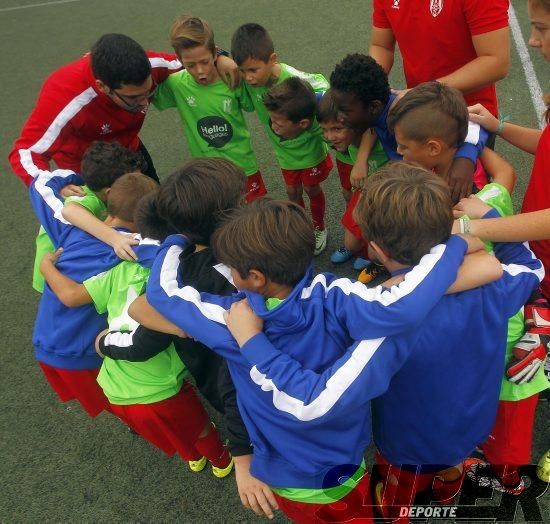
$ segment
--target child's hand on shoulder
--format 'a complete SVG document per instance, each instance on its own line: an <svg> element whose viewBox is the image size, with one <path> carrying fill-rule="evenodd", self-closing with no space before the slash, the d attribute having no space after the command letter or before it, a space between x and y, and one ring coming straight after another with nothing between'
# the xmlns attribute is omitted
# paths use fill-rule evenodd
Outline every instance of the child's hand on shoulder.
<svg viewBox="0 0 550 524"><path fill-rule="evenodd" d="M137 261L137 256L132 248L133 245L139 244L139 241L135 239L132 235L122 234L124 233L115 232L109 244L113 249L116 255L123 260L130 261Z"/></svg>
<svg viewBox="0 0 550 524"><path fill-rule="evenodd" d="M67 198L72 196L81 197L85 196L85 194L84 190L80 186L73 184L69 184L65 186L60 190L60 194L63 198Z"/></svg>
<svg viewBox="0 0 550 524"><path fill-rule="evenodd" d="M459 218L466 214L471 219L480 219L493 208L474 195L472 195L466 198L463 198L454 206L453 211L455 218Z"/></svg>
<svg viewBox="0 0 550 524"><path fill-rule="evenodd" d="M55 252L49 252L43 255L42 262L55 265L57 264L59 258L63 252L63 248L59 247Z"/></svg>
<svg viewBox="0 0 550 524"><path fill-rule="evenodd" d="M54 252L49 252L44 255L40 263L40 270L42 274L50 267L56 265L60 256L63 252L63 248L61 247Z"/></svg>
<svg viewBox="0 0 550 524"><path fill-rule="evenodd" d="M240 301L233 303L230 309L223 314L228 328L240 347L246 344L252 338L263 330L263 320L256 315L249 305L247 298Z"/></svg>

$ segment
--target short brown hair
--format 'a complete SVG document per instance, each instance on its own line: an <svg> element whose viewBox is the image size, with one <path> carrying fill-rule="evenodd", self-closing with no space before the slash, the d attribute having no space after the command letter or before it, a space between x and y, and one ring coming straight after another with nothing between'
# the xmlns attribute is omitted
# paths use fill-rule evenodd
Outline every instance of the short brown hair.
<svg viewBox="0 0 550 524"><path fill-rule="evenodd" d="M159 186L157 182L150 178L140 173L128 173L117 179L113 184L107 198L107 209L110 216L129 222L133 222L136 209L140 200L147 194L158 190Z"/></svg>
<svg viewBox="0 0 550 524"><path fill-rule="evenodd" d="M439 138L451 147L457 147L465 140L468 130L468 110L462 94L457 89L446 86L436 81L432 81L421 84L407 92L390 110L387 121L389 129L394 133L396 124L399 124L402 131L409 139L422 143L431 138Z"/></svg>
<svg viewBox="0 0 550 524"><path fill-rule="evenodd" d="M281 113L294 123L298 123L301 119L314 119L316 108L316 96L310 84L296 77L290 77L270 89L265 95L263 100L265 106L268 110Z"/></svg>
<svg viewBox="0 0 550 524"><path fill-rule="evenodd" d="M247 23L239 27L232 36L231 45L231 54L236 63L240 66L248 59L256 59L261 61L267 63L274 52L274 44L267 30L262 26L256 23Z"/></svg>
<svg viewBox="0 0 550 524"><path fill-rule="evenodd" d="M209 244L211 235L227 212L241 204L245 193L246 179L244 172L231 161L219 158L198 158L192 160L176 171L163 183L156 199L156 205L158 216L166 222L170 229L178 233L185 234L192 242L205 245Z"/></svg>
<svg viewBox="0 0 550 524"><path fill-rule="evenodd" d="M338 121L338 109L336 105L330 89L329 88L324 94L317 104L316 112L316 116L319 123L327 122L332 121Z"/></svg>
<svg viewBox="0 0 550 524"><path fill-rule="evenodd" d="M302 279L313 258L315 244L313 227L303 208L289 201L264 198L237 210L222 224L212 237L212 248L218 260L237 271L242 278L246 278L250 270L254 269L261 272L274 283L293 286Z"/></svg>
<svg viewBox="0 0 550 524"><path fill-rule="evenodd" d="M170 32L170 42L177 55L180 51L200 46L204 46L211 51L214 56L216 55L216 49L213 30L207 21L201 18L195 17L188 15L183 15L177 17L172 26Z"/></svg>
<svg viewBox="0 0 550 524"><path fill-rule="evenodd" d="M450 236L453 222L452 201L447 183L439 177L415 164L402 161L388 163L371 176L355 209L354 216L365 238L376 243L388 252L390 257L401 264L414 265L436 245L446 241Z"/></svg>

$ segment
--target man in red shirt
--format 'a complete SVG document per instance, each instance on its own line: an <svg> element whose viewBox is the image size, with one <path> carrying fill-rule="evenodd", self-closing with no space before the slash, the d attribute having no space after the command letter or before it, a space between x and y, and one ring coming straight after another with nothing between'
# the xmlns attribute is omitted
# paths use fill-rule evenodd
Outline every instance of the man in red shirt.
<svg viewBox="0 0 550 524"><path fill-rule="evenodd" d="M480 102L496 116L498 112L495 82L506 76L510 63L510 52L508 18L508 0L373 0L373 23L369 53L388 73L392 69L396 41L402 55L407 87L411 88L425 81L437 80L463 92L469 106ZM450 180L455 199L468 195L472 187L471 180Z"/></svg>
<svg viewBox="0 0 550 524"><path fill-rule="evenodd" d="M144 51L139 44L127 36L118 34L105 34L95 43L90 52L83 57L54 71L43 85L36 106L25 124L9 155L9 160L15 173L28 186L41 170L49 170L50 159L54 161L58 168L79 172L82 155L94 140L116 141L134 151L140 150L148 163L148 175L158 180L155 170L149 155L138 136L149 105L149 100L158 84L171 73L181 69L181 64L174 55Z"/></svg>

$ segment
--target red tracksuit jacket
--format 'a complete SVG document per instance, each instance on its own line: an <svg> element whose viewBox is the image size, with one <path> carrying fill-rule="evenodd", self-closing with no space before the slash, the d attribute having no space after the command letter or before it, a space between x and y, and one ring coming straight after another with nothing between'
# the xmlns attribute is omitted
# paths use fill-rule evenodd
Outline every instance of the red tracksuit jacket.
<svg viewBox="0 0 550 524"><path fill-rule="evenodd" d="M96 88L89 53L80 59L64 66L53 72L43 85L36 106L24 126L9 155L9 161L16 175L20 177L26 185L30 185L34 177L42 170L49 170L49 161L53 160L58 168L79 171L82 155L94 140L115 141L133 150L137 150L140 144L138 135L145 117L145 112L132 113L117 106L111 99ZM152 67L152 76L157 83L161 82L171 73L181 69L181 65L174 55L147 51Z"/></svg>

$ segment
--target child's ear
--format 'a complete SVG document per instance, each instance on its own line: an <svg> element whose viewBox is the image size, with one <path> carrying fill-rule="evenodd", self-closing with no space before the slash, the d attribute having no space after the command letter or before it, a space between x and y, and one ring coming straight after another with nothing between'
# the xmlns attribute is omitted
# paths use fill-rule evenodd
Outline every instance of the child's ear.
<svg viewBox="0 0 550 524"><path fill-rule="evenodd" d="M429 155L433 157L438 156L441 154L443 147L441 141L436 139L429 139L426 144L427 144L428 150Z"/></svg>
<svg viewBox="0 0 550 524"><path fill-rule="evenodd" d="M374 241L370 241L368 244L368 250L369 258L373 259L377 261L382 264L385 264L390 258L389 254Z"/></svg>
<svg viewBox="0 0 550 524"><path fill-rule="evenodd" d="M254 269L249 270L247 279L251 286L253 291L258 292L266 286L267 280L264 274L261 271Z"/></svg>
<svg viewBox="0 0 550 524"><path fill-rule="evenodd" d="M308 118L304 118L306 119L301 119L298 123L299 127L304 130L305 130L311 127L312 123L312 120Z"/></svg>
<svg viewBox="0 0 550 524"><path fill-rule="evenodd" d="M274 51L270 56L268 60L268 64L269 62L272 66L273 65L278 62L278 57L276 53Z"/></svg>

